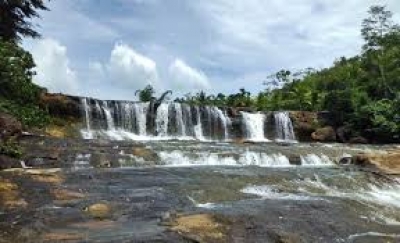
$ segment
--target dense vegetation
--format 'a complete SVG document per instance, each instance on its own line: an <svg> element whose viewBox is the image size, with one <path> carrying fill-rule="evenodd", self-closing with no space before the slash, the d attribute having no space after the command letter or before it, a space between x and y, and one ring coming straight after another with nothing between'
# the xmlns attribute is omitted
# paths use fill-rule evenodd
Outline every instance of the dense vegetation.
<svg viewBox="0 0 400 243"><path fill-rule="evenodd" d="M360 55L350 58L340 57L331 67L320 70L308 69L297 72L282 70L268 77L265 83L267 87L276 86L281 88L272 89L268 88L255 96L253 96L243 88L238 93L227 96L221 93L215 96L200 92L194 95L189 94L175 101L203 105L232 106L245 106L252 107L258 110L281 110L330 111L335 115L337 126L345 126L355 133L385 141L400 141L400 27L392 22L392 13L381 6L372 6L369 11L369 17L364 20L362 24L361 33L365 42Z"/></svg>
<svg viewBox="0 0 400 243"><path fill-rule="evenodd" d="M37 10L46 10L42 0L23 0L21 1L2 1L0 4L0 95L0 111L12 114L20 120L24 126L28 127L37 126L42 127L50 120L47 112L39 108L40 94L46 90L36 85L32 82L32 78L35 73L33 70L35 66L33 58L31 54L23 49L19 44L22 37L39 37L39 34L32 28L32 24L28 21L33 17L38 17Z"/></svg>

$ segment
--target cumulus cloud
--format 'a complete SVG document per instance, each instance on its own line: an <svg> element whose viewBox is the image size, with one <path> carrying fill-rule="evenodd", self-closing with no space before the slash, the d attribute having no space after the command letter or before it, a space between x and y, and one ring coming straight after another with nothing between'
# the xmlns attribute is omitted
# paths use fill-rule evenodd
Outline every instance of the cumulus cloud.
<svg viewBox="0 0 400 243"><path fill-rule="evenodd" d="M37 74L34 78L34 82L42 86L46 87L49 91L54 92L60 92L73 94L77 92L78 85L75 71L70 67L70 63L69 59L67 55L67 48L54 39L42 39L35 44L32 49L32 54L34 58L35 62L37 66L36 68Z"/></svg>
<svg viewBox="0 0 400 243"><path fill-rule="evenodd" d="M202 72L190 66L180 59L175 59L169 67L169 72L171 84L174 88L181 90L192 90L190 89L198 90L209 89L210 85L209 81L206 75Z"/></svg>
<svg viewBox="0 0 400 243"><path fill-rule="evenodd" d="M136 89L139 88L143 88L145 85L150 84L154 86L158 86L158 77L157 66L155 62L151 59L139 53L129 46L125 44L115 44L110 56L109 63L105 65L106 70L108 74L108 78L111 83L124 87ZM96 64L97 68L100 68L99 64Z"/></svg>

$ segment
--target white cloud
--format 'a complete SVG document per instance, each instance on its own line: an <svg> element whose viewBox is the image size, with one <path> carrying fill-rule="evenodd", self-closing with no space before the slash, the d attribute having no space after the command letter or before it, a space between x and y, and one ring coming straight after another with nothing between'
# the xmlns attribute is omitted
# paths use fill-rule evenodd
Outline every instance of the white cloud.
<svg viewBox="0 0 400 243"><path fill-rule="evenodd" d="M193 68L186 64L183 60L179 59L175 59L171 64L169 68L169 72L171 84L175 89L182 90L201 90L210 88L210 84L208 79L206 75L202 72Z"/></svg>
<svg viewBox="0 0 400 243"><path fill-rule="evenodd" d="M139 53L129 46L124 44L115 44L114 49L112 50L109 62L106 66L108 73L109 82L111 82L121 86L135 89L142 88L146 85L150 84L154 86L158 86L158 75L156 63L151 59ZM97 64L97 68L100 68L99 64Z"/></svg>
<svg viewBox="0 0 400 243"><path fill-rule="evenodd" d="M37 74L34 78L34 82L49 89L49 91L54 92L60 92L73 94L77 92L78 88L76 74L70 66L69 61L67 54L67 48L54 39L42 39L37 42L33 47L32 52L35 62L37 66L36 68Z"/></svg>

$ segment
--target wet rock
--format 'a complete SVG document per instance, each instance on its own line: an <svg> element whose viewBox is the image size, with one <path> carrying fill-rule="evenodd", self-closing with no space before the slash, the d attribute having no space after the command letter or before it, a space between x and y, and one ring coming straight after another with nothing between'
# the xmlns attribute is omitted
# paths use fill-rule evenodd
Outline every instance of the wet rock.
<svg viewBox="0 0 400 243"><path fill-rule="evenodd" d="M21 135L22 131L22 124L14 117L8 114L7 114L0 112L0 143L9 139L10 137L17 136Z"/></svg>
<svg viewBox="0 0 400 243"><path fill-rule="evenodd" d="M105 203L95 203L97 204L93 204L83 209L90 217L100 220L103 220L109 218L111 215L111 208L109 204Z"/></svg>
<svg viewBox="0 0 400 243"><path fill-rule="evenodd" d="M300 155L296 155L292 154L293 155L289 155L288 158L291 165L301 165L301 159Z"/></svg>
<svg viewBox="0 0 400 243"><path fill-rule="evenodd" d="M318 114L316 112L296 111L292 111L289 113L291 119L293 123L293 127L296 135L296 138L300 141L312 141L311 134L316 131L316 129L320 127L318 118Z"/></svg>
<svg viewBox="0 0 400 243"><path fill-rule="evenodd" d="M11 209L16 208L24 208L28 205L26 201L22 198L21 198L18 185L13 182L9 180L4 179L0 179L0 207L3 208Z"/></svg>
<svg viewBox="0 0 400 243"><path fill-rule="evenodd" d="M311 136L314 141L325 142L335 142L336 140L336 133L333 127L329 126L326 127L318 129L314 132L313 132Z"/></svg>
<svg viewBox="0 0 400 243"><path fill-rule="evenodd" d="M360 154L353 157L352 162L354 164L366 168L392 175L400 175L400 153L399 149L394 151L389 151L388 153L376 154Z"/></svg>
<svg viewBox="0 0 400 243"><path fill-rule="evenodd" d="M227 231L229 227L226 223L219 220L214 216L210 214L197 214L193 215L181 216L175 219L174 223L175 225L170 228L173 231L184 236L189 239L193 240L197 242L227 242Z"/></svg>
<svg viewBox="0 0 400 243"><path fill-rule="evenodd" d="M291 233L285 232L280 232L270 231L269 233L268 231L268 236L276 243L302 243L304 242L299 235Z"/></svg>
<svg viewBox="0 0 400 243"><path fill-rule="evenodd" d="M100 168L117 168L121 166L120 161L120 160L123 156L120 155L115 153L105 151L101 153L95 153L91 154L90 159L90 163L93 167Z"/></svg>
<svg viewBox="0 0 400 243"><path fill-rule="evenodd" d="M85 235L83 233L69 232L50 232L52 233L47 233L42 236L42 240L41 242L49 243L52 242L80 242L85 239Z"/></svg>
<svg viewBox="0 0 400 243"><path fill-rule="evenodd" d="M342 126L338 128L336 132L337 133L337 137L338 141L342 142L343 143L347 143L350 139L352 136L352 130L347 126Z"/></svg>
<svg viewBox="0 0 400 243"><path fill-rule="evenodd" d="M0 155L0 170L3 170L13 168L21 168L21 162L17 159L4 155Z"/></svg>
<svg viewBox="0 0 400 243"><path fill-rule="evenodd" d="M67 201L80 199L85 198L85 195L79 192L77 192L65 189L55 189L51 190L51 192L52 195L55 200Z"/></svg>
<svg viewBox="0 0 400 243"><path fill-rule="evenodd" d="M352 163L352 159L353 159L351 155L347 155L349 156L344 156L339 159L338 163L342 165L348 165Z"/></svg>
<svg viewBox="0 0 400 243"><path fill-rule="evenodd" d="M142 147L134 147L132 150L132 155L144 159L145 161L152 162L156 163L160 161L160 158L156 152L148 148Z"/></svg>
<svg viewBox="0 0 400 243"><path fill-rule="evenodd" d="M356 136L358 137L354 137L349 140L349 143L354 144L367 144L370 142L367 139L361 136Z"/></svg>

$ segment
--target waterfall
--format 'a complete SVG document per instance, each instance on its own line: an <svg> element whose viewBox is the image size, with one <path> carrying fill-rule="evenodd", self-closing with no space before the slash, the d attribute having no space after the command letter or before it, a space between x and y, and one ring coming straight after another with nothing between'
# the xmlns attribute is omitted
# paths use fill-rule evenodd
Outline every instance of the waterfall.
<svg viewBox="0 0 400 243"><path fill-rule="evenodd" d="M93 138L93 134L91 129L90 118L90 106L88 105L87 98L83 98L81 99L82 105L84 110L85 118L86 131L83 131L82 134L85 139L91 139Z"/></svg>
<svg viewBox="0 0 400 243"><path fill-rule="evenodd" d="M169 104L165 103L162 103L159 107L157 111L156 118L156 132L158 136L168 136L168 132L169 114Z"/></svg>
<svg viewBox="0 0 400 243"><path fill-rule="evenodd" d="M254 141L269 141L264 134L269 134L269 131L263 131L266 127L266 115L261 113L255 113L241 112L241 120L234 119L234 124L226 110L221 108L209 106L201 107L178 103L163 103L158 106L156 111L150 109L150 103L140 103L125 101L105 101L87 98L81 98L81 107L85 126L81 131L83 137L88 139L101 138L119 140L143 140L163 138L167 138L190 139L195 138L201 140L220 140L225 141L236 138L241 134L237 129L241 122L247 139ZM288 112L274 112L276 127L276 139L286 141L295 141L292 124Z"/></svg>
<svg viewBox="0 0 400 243"><path fill-rule="evenodd" d="M275 112L274 116L275 120L276 132L278 141L279 140L290 141L294 141L296 140L291 119L290 120L289 112Z"/></svg>
<svg viewBox="0 0 400 243"><path fill-rule="evenodd" d="M243 119L243 121L247 138L254 141L267 141L269 140L265 138L264 133L264 125L266 116L265 115L260 113L256 113L254 114L245 112L241 112Z"/></svg>
<svg viewBox="0 0 400 243"><path fill-rule="evenodd" d="M182 105L179 103L174 103L174 106L176 114L176 124L178 133L182 136L186 136L186 131L185 124L183 118Z"/></svg>
<svg viewBox="0 0 400 243"><path fill-rule="evenodd" d="M115 127L113 118L107 101L103 101L103 105L102 108L105 114L107 123L108 130L112 130L111 131L115 130Z"/></svg>
<svg viewBox="0 0 400 243"><path fill-rule="evenodd" d="M200 140L204 140L203 131L201 120L200 108L198 107L196 107L196 114L197 118L196 120L197 124L194 127L194 133L196 138Z"/></svg>
<svg viewBox="0 0 400 243"><path fill-rule="evenodd" d="M135 104L134 107L134 112L136 120L136 126L138 135L145 136L146 136L147 131L146 133L147 114L147 110L149 105L149 103L142 103L138 104Z"/></svg>
<svg viewBox="0 0 400 243"><path fill-rule="evenodd" d="M216 107L215 106L214 111L221 122L224 132L224 138L225 140L229 139L229 135L228 124L230 125L231 122L229 118L223 112L223 111Z"/></svg>

